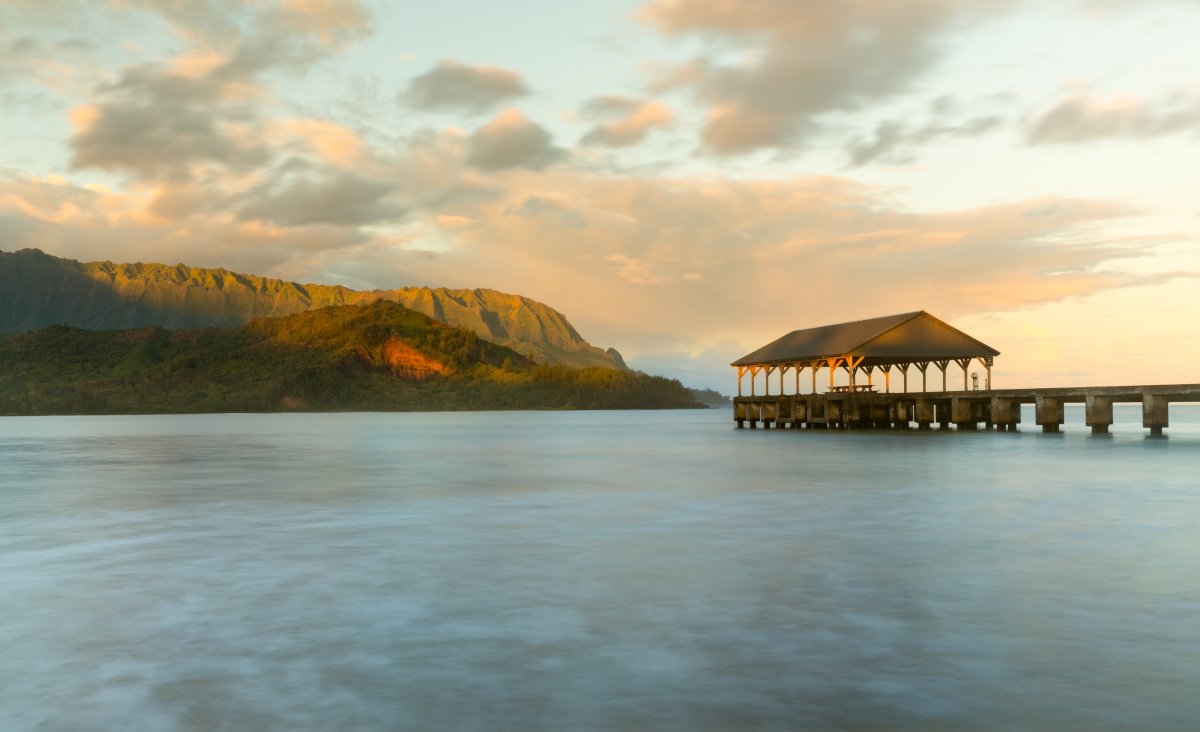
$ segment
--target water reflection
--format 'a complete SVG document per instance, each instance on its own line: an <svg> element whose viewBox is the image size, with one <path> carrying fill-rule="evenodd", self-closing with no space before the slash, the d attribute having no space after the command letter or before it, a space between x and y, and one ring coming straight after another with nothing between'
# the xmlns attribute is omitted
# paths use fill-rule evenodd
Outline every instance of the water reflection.
<svg viewBox="0 0 1200 732"><path fill-rule="evenodd" d="M199 417L0 419L0 725L5 729L996 729L1193 729L1200 712L1194 681L1200 671L1200 545L1195 528L1200 426L1188 411L1172 408L1171 441L1148 441L1134 428L1101 440L1082 434L1026 434L807 434L734 432L723 413L537 413L462 415L239 415Z"/></svg>

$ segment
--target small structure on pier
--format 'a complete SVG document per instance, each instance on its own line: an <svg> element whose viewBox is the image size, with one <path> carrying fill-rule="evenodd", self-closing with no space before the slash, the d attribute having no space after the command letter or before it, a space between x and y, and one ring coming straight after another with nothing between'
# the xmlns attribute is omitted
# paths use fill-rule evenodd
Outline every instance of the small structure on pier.
<svg viewBox="0 0 1200 732"><path fill-rule="evenodd" d="M1000 352L923 311L911 313L794 331L735 361L738 372L738 394L733 403L736 426L819 429L884 428L907 429L914 421L919 429L930 429L935 422L943 429L976 430L982 423L986 428L1014 432L1021 421L1021 404L1033 404L1035 421L1043 432L1059 432L1064 422L1064 404L1083 403L1085 424L1095 434L1106 434L1113 423L1113 403L1130 402L1142 404L1142 426L1159 436L1168 425L1168 404L1173 401L1200 401L1200 384L994 390L992 379L993 358ZM977 359L987 371L982 391L968 383L970 363ZM963 369L963 391L947 389L947 367L954 362ZM933 363L942 373L941 392L929 392L926 380L926 369ZM909 366L916 366L922 375L921 391L909 394L907 379ZM890 374L895 367L904 377L904 393L891 393ZM817 393L817 374L822 368L829 371L829 390ZM795 393L785 393L784 374L790 369L795 371ZM801 394L800 374L811 369L811 393ZM755 394L754 377L765 372L765 394ZM848 373L849 385L835 386L834 376L839 368ZM872 379L876 370L884 375L885 392L875 390ZM770 376L779 371L779 393L770 394ZM751 395L743 395L742 378L751 373ZM859 373L866 374L865 385L856 379Z"/></svg>
<svg viewBox="0 0 1200 732"><path fill-rule="evenodd" d="M747 373L751 375L751 396L755 395L755 379L760 372L765 373L766 395L770 395L770 378L775 371L779 371L779 394L784 395L784 375L790 368L795 374L795 393L800 394L800 375L806 368L811 371L812 393L817 393L817 374L823 368L829 371L829 392L874 391L873 377L876 371L883 375L885 391L891 392L890 375L894 367L903 377L904 392L908 392L908 371L910 366L916 366L921 375L921 392L927 392L927 369L932 363L942 373L942 391L947 391L947 369L952 362L963 370L963 391L969 390L968 380L971 361L978 359L986 371L984 390L992 389L992 364L999 351L923 311L793 331L732 363L738 370L738 395L742 396L742 379ZM835 386L834 376L839 368L848 374L849 386ZM857 378L860 371L866 378L864 384Z"/></svg>

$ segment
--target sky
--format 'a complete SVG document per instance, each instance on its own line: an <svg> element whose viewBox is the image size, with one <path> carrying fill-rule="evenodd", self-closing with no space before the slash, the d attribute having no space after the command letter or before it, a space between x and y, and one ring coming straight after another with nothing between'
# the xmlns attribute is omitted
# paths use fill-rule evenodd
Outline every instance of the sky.
<svg viewBox="0 0 1200 732"><path fill-rule="evenodd" d="M494 289L528 296L560 310L593 345L618 348L632 367L730 393L737 389L731 361L794 329L924 309L996 348L995 387L1200 382L1200 52L1200 0L593 0L443 0L419 3L360 0L77 0L2 0L0 12L0 250L32 248L79 260L176 262L362 289L422 285Z"/></svg>

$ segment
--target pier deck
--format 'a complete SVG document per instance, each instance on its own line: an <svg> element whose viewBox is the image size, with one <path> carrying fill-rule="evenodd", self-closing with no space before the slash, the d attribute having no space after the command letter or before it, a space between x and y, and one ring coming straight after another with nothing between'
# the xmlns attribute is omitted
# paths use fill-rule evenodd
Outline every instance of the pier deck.
<svg viewBox="0 0 1200 732"><path fill-rule="evenodd" d="M1168 427L1168 407L1171 402L1200 402L1200 384L1177 385L1145 385L890 393L851 391L782 395L739 396L734 398L734 419L738 428L749 427L811 429L883 428L904 429L915 425L919 429L930 429L934 423L945 429L952 424L961 430L991 429L1014 430L1021 421L1021 404L1033 404L1036 424L1045 432L1059 432L1064 422L1064 404L1081 403L1085 405L1085 423L1095 435L1106 433L1113 422L1113 405L1119 403L1142 404L1143 427L1157 437Z"/></svg>

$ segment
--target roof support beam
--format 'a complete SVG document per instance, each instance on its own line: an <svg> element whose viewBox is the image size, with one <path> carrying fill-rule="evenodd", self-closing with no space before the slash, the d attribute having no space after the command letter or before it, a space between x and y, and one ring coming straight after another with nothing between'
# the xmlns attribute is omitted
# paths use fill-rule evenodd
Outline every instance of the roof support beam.
<svg viewBox="0 0 1200 732"><path fill-rule="evenodd" d="M950 360L937 360L934 362L938 367L942 374L942 380L943 392L947 391L947 370Z"/></svg>
<svg viewBox="0 0 1200 732"><path fill-rule="evenodd" d="M825 360L829 369L829 388L831 391L834 387L835 370L843 361L842 357L826 358Z"/></svg>
<svg viewBox="0 0 1200 732"><path fill-rule="evenodd" d="M844 367L848 373L849 377L849 383L852 388L855 386L856 382L855 376L864 358L863 356L854 357L852 356L848 356L843 359L845 363Z"/></svg>
<svg viewBox="0 0 1200 732"><path fill-rule="evenodd" d="M930 364L930 361L919 361L914 363L921 372L922 378L922 392L927 392L927 369Z"/></svg>
<svg viewBox="0 0 1200 732"><path fill-rule="evenodd" d="M971 358L962 358L960 359L955 359L955 363L959 365L963 372L963 377L964 391L969 391L968 380L968 372L970 364L972 360Z"/></svg>

